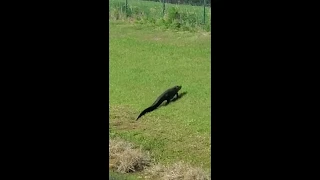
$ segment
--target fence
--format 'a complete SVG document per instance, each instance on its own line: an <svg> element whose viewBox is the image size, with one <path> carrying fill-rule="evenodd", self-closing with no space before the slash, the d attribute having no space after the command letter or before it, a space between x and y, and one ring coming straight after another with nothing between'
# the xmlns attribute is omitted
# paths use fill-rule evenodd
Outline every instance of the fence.
<svg viewBox="0 0 320 180"><path fill-rule="evenodd" d="M188 29L201 28L207 31L211 31L211 13L210 0L109 0L109 19L133 19L137 20L141 22L150 22L154 24L164 24L167 26L173 26L177 28L184 29Z"/></svg>

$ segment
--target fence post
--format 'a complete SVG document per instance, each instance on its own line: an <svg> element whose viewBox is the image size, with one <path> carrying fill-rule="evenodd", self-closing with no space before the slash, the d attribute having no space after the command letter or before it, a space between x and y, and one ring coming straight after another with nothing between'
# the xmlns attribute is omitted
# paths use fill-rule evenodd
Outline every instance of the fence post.
<svg viewBox="0 0 320 180"><path fill-rule="evenodd" d="M203 0L204 10L203 23L204 25L205 23L205 0Z"/></svg>
<svg viewBox="0 0 320 180"><path fill-rule="evenodd" d="M163 17L165 13L165 0L163 0Z"/></svg>
<svg viewBox="0 0 320 180"><path fill-rule="evenodd" d="M128 4L127 0L126 0L125 7L126 17L128 17L127 8L127 4Z"/></svg>

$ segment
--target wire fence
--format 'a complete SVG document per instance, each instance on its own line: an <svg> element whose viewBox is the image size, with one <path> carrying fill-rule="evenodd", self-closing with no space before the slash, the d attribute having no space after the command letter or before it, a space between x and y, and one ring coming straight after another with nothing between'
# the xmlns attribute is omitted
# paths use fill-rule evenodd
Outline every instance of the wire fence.
<svg viewBox="0 0 320 180"><path fill-rule="evenodd" d="M210 0L109 0L109 19L134 19L138 21L149 22L160 25L163 24L167 26L171 26L182 29L193 29L199 27L208 31L211 31L211 7Z"/></svg>

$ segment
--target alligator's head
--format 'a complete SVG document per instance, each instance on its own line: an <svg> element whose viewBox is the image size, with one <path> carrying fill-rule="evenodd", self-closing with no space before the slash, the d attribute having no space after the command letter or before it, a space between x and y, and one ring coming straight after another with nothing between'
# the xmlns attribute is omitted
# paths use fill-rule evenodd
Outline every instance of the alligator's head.
<svg viewBox="0 0 320 180"><path fill-rule="evenodd" d="M178 91L183 87L181 86L175 86L174 88Z"/></svg>

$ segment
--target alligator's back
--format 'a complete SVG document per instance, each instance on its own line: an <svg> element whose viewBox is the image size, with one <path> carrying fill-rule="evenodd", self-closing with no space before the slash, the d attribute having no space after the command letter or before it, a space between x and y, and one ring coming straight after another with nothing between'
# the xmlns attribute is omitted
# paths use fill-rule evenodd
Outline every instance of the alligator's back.
<svg viewBox="0 0 320 180"><path fill-rule="evenodd" d="M167 90L161 94L151 106L158 105L158 106L165 100L169 98L170 98L170 99L174 97L174 96L181 88L181 86L176 86L174 87L173 87Z"/></svg>

